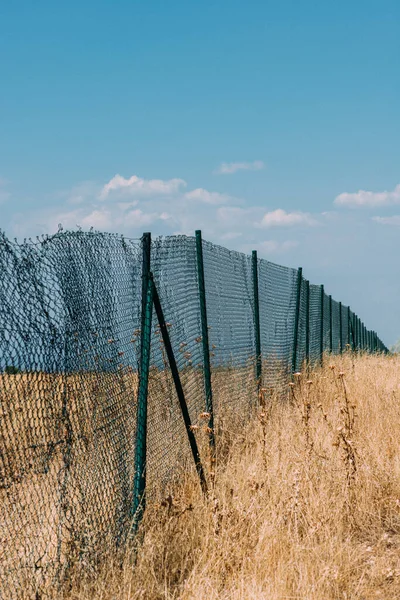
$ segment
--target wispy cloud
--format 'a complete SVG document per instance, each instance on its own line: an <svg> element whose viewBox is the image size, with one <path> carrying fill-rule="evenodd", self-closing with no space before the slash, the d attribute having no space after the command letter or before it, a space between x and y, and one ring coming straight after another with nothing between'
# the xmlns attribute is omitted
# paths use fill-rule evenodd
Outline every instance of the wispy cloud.
<svg viewBox="0 0 400 600"><path fill-rule="evenodd" d="M372 217L372 220L380 224L385 225L400 226L400 215L392 215L394 216L386 217L382 217L378 216Z"/></svg>
<svg viewBox="0 0 400 600"><path fill-rule="evenodd" d="M282 209L277 209L273 211L265 213L257 227L267 228L276 227L290 227L298 225L314 226L318 222L310 214L301 212L287 212Z"/></svg>
<svg viewBox="0 0 400 600"><path fill-rule="evenodd" d="M345 192L340 194L335 198L334 203L339 206L343 206L352 208L363 207L379 207L400 204L400 183L392 191L372 192L373 191L360 190L354 193L349 193Z"/></svg>
<svg viewBox="0 0 400 600"><path fill-rule="evenodd" d="M298 242L294 240L286 240L282 241L274 240L264 240L260 242L255 242L251 245L247 244L243 244L240 248L241 251L245 253L250 254L252 250L257 250L259 254L260 258L268 258L272 254L280 254L289 252L298 246Z"/></svg>
<svg viewBox="0 0 400 600"><path fill-rule="evenodd" d="M231 201L231 196L217 192L211 192L202 188L198 188L184 194L185 198L189 200L193 200L199 202L207 204L216 205L225 204Z"/></svg>
<svg viewBox="0 0 400 600"><path fill-rule="evenodd" d="M127 179L117 173L107 184L102 187L99 198L103 200L109 196L112 192L118 192L132 196L140 196L169 195L177 193L187 186L186 182L182 179L176 178L168 180L152 179L144 179L134 175Z"/></svg>
<svg viewBox="0 0 400 600"><path fill-rule="evenodd" d="M265 167L263 161L257 160L252 162L241 162L223 163L212 173L219 175L233 174L234 173L241 170L252 171L256 171L263 170Z"/></svg>

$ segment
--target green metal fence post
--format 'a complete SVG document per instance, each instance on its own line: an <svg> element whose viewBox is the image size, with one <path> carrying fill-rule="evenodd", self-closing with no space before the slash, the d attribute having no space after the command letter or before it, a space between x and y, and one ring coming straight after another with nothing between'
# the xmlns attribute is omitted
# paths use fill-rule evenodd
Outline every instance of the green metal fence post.
<svg viewBox="0 0 400 600"><path fill-rule="evenodd" d="M252 252L252 265L253 287L254 315L255 339L256 361L256 377L258 392L258 399L261 400L261 396L262 368L261 345L260 320L259 297L258 267L257 250Z"/></svg>
<svg viewBox="0 0 400 600"><path fill-rule="evenodd" d="M150 277L151 233L144 233L142 239L142 304L141 327L140 362L137 410L137 419L135 453L135 468L133 502L131 510L131 516L134 520L133 528L135 532L141 519L145 506L146 472L147 408L149 371L150 365L151 332L152 310L153 303L152 284Z"/></svg>
<svg viewBox="0 0 400 600"><path fill-rule="evenodd" d="M196 230L195 234L196 238L197 271L198 277L199 292L202 338L204 369L204 376L206 403L206 410L210 415L208 424L209 434L209 439L210 447L213 454L215 448L214 425L213 405L212 396L211 370L210 359L209 340L207 314L205 286L204 267L202 239L202 235L200 230Z"/></svg>
<svg viewBox="0 0 400 600"><path fill-rule="evenodd" d="M357 321L357 315L355 314L353 314L353 328L355 343L355 349L358 350L358 340Z"/></svg>
<svg viewBox="0 0 400 600"><path fill-rule="evenodd" d="M358 344L357 325L357 317L355 313L353 313L352 318L352 328L353 334L354 350L357 351L358 349Z"/></svg>
<svg viewBox="0 0 400 600"><path fill-rule="evenodd" d="M306 332L306 364L308 369L310 358L310 284L308 280L305 280L306 288L306 326L305 324Z"/></svg>
<svg viewBox="0 0 400 600"><path fill-rule="evenodd" d="M347 309L347 342L348 346L352 348L353 347L351 343L351 313L350 306L348 306Z"/></svg>
<svg viewBox="0 0 400 600"><path fill-rule="evenodd" d="M324 302L325 296L324 289L324 285L321 285L321 305L320 312L321 310L320 335L320 359L321 367L323 363L324 343Z"/></svg>
<svg viewBox="0 0 400 600"><path fill-rule="evenodd" d="M339 353L342 354L343 350L343 341L342 322L342 304L343 303L339 302Z"/></svg>
<svg viewBox="0 0 400 600"><path fill-rule="evenodd" d="M333 296L329 295L329 344L329 348L331 355L333 352L333 324L332 303L332 297Z"/></svg>
<svg viewBox="0 0 400 600"><path fill-rule="evenodd" d="M296 372L297 364L298 337L300 310L301 293L302 277L302 267L299 267L297 272L296 295L295 315L294 328L293 348L292 357L292 373Z"/></svg>

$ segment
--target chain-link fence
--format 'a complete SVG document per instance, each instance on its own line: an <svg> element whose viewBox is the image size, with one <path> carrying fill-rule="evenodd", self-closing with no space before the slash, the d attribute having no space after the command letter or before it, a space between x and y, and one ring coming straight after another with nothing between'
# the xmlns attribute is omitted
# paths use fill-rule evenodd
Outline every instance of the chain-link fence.
<svg viewBox="0 0 400 600"><path fill-rule="evenodd" d="M72 570L88 574L112 551L123 549L146 498L166 489L192 460L207 451L199 433L202 418L207 421L210 445L219 444L213 422L229 410L245 421L258 400L260 390L284 390L291 372L301 369L304 362L321 362L325 351L337 353L347 350L388 351L375 333L367 330L353 311L326 295L322 286L310 285L301 272L219 247L195 237L177 236L157 239L129 240L116 235L77 231L18 244L0 236L0 598L50 598L65 584ZM164 322L153 306L154 288L158 291Z"/></svg>

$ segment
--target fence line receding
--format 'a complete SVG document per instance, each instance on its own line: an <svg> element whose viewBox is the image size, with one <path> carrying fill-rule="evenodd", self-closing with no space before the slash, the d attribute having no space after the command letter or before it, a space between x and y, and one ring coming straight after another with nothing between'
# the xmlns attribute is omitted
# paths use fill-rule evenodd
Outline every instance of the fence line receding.
<svg viewBox="0 0 400 600"><path fill-rule="evenodd" d="M76 231L18 244L0 236L0 598L51 598L55 590L62 587L72 570L93 570L113 548L121 552L135 527L148 499L166 491L186 466L195 461L203 491L208 488L203 464L209 460L209 478L219 449L213 422L229 410L245 423L263 391L274 390L284 394L290 375L306 363L321 364L324 352L340 353L348 351L388 352L384 344L348 307L326 295L323 286L308 283L300 269L292 269L234 251L204 241L198 231L195 237L175 236L151 240L150 233L136 241L112 234ZM208 434L203 440L200 433L205 428Z"/></svg>

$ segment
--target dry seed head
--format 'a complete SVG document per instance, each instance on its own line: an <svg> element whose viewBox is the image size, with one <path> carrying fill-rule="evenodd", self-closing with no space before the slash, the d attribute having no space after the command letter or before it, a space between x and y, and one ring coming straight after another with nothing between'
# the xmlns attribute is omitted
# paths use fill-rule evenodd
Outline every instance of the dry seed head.
<svg viewBox="0 0 400 600"><path fill-rule="evenodd" d="M346 372L340 371L338 375L340 376L338 377L344 377L345 373Z"/></svg>
<svg viewBox="0 0 400 600"><path fill-rule="evenodd" d="M200 412L199 418L203 419L207 419L210 418L210 413L208 412L202 412L201 414Z"/></svg>
<svg viewBox="0 0 400 600"><path fill-rule="evenodd" d="M199 426L197 425L191 425L190 428L191 431L197 431L199 428Z"/></svg>
<svg viewBox="0 0 400 600"><path fill-rule="evenodd" d="M309 385L313 384L313 381L312 380L308 380L306 383Z"/></svg>
<svg viewBox="0 0 400 600"><path fill-rule="evenodd" d="M302 373L301 372L297 372L293 374L295 375L293 376L297 377L301 377Z"/></svg>
<svg viewBox="0 0 400 600"><path fill-rule="evenodd" d="M288 387L294 387L295 384L292 382L291 381L288 385L290 386Z"/></svg>
<svg viewBox="0 0 400 600"><path fill-rule="evenodd" d="M334 364L330 364L332 365L329 365L329 369L334 370L335 369L335 365Z"/></svg>

